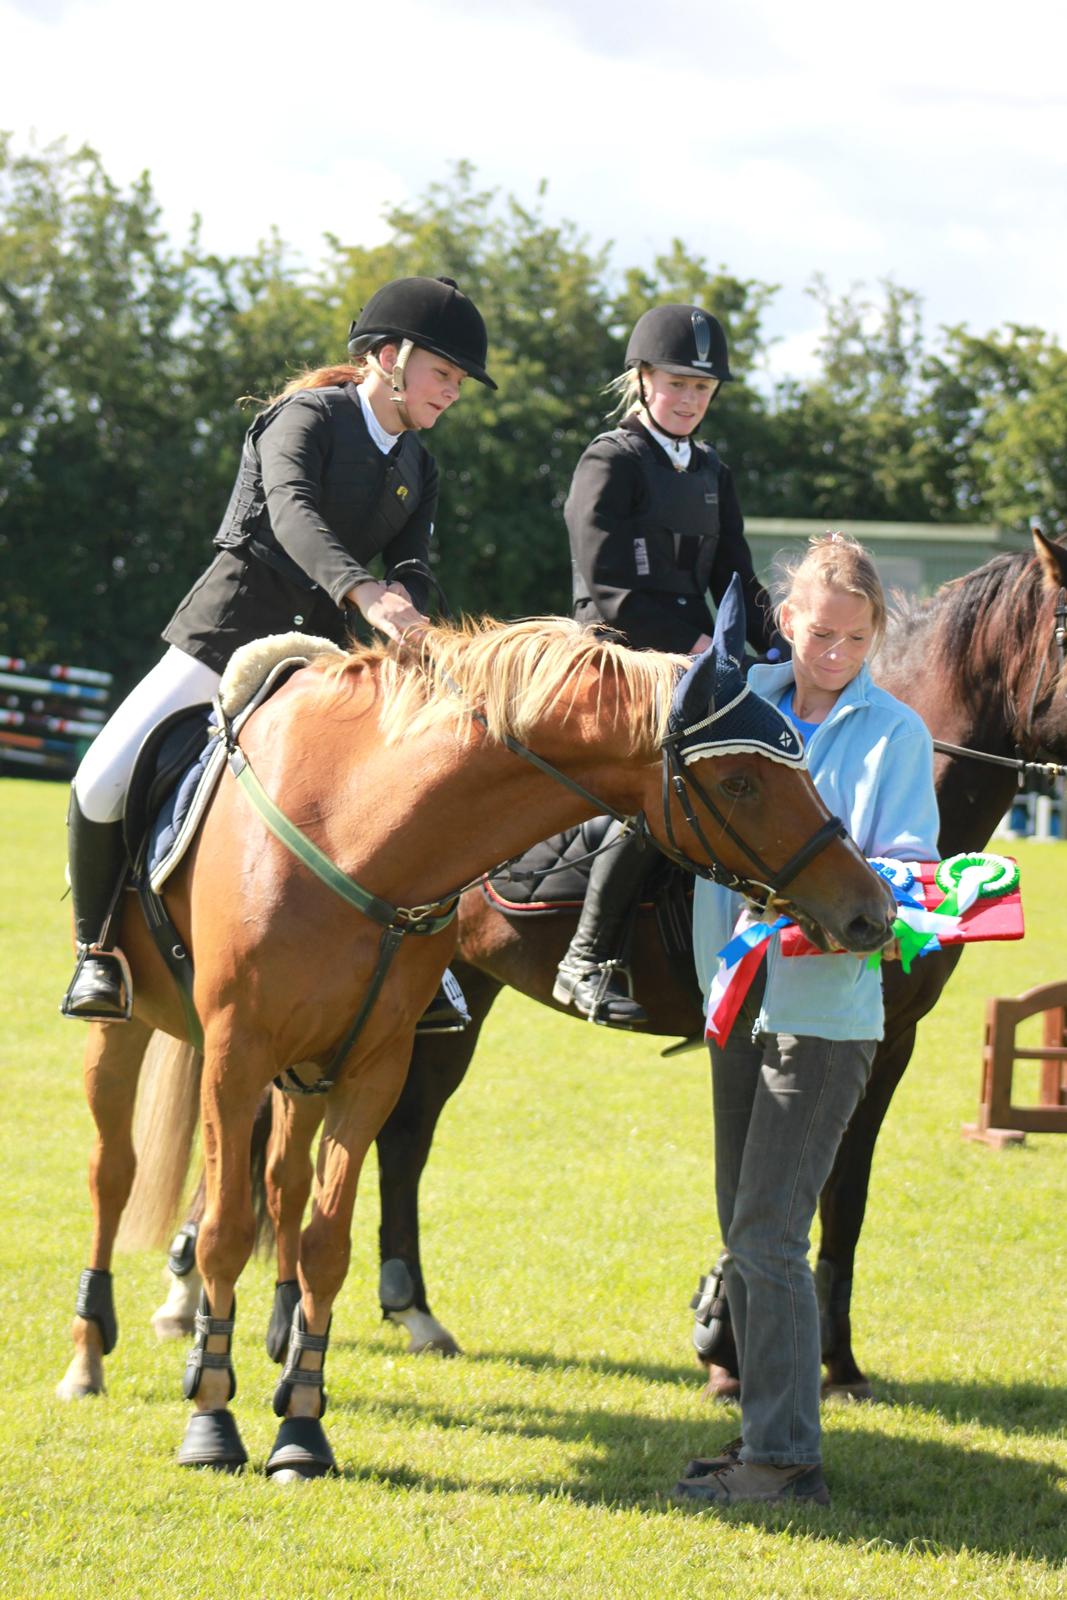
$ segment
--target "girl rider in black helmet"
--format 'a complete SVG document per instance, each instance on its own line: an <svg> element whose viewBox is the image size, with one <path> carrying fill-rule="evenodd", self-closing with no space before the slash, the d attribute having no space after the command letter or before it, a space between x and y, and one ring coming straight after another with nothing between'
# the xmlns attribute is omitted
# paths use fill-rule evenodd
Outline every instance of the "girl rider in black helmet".
<svg viewBox="0 0 1067 1600"><path fill-rule="evenodd" d="M584 621L607 623L635 647L696 654L709 646L713 624L707 593L718 603L735 572L741 577L745 595L748 640L758 653L786 651L774 630L770 600L755 575L732 476L712 448L694 437L720 385L731 380L725 335L719 321L699 307L669 303L646 312L635 325L627 348L625 371L611 386L620 396L621 424L592 441L577 465L564 511L572 554L575 616ZM557 976L553 996L595 1022L628 1028L646 1020L646 1014L631 994L624 949L631 916L651 860L639 836L626 834L616 823L594 861L580 922Z"/></svg>
<svg viewBox="0 0 1067 1600"><path fill-rule="evenodd" d="M413 277L392 281L374 294L350 330L351 365L316 369L295 380L255 419L246 436L235 488L215 541L219 553L163 630L168 652L120 706L90 748L73 781L68 822L69 862L79 963L61 1008L66 1016L115 1020L129 1014L130 997L124 960L107 945L108 914L126 862L121 815L134 760L144 736L170 712L212 700L232 651L258 637L297 630L347 642L346 607L355 607L373 627L390 639L425 621L426 587L416 568L405 568L402 582L388 576L401 561L427 562L438 497L438 468L418 436L455 402L467 375L495 389L486 369L487 333L479 311L450 279ZM367 564L380 556L386 579L372 577Z"/></svg>

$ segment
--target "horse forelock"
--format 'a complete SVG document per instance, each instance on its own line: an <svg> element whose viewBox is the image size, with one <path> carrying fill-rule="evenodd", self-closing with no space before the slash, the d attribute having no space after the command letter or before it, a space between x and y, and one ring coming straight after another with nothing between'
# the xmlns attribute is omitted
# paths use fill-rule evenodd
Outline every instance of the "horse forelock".
<svg viewBox="0 0 1067 1600"><path fill-rule="evenodd" d="M452 726L461 736L473 730L475 714L484 719L484 732L490 740L531 739L547 718L562 720L587 712L627 733L631 749L658 746L666 735L673 691L682 658L649 651L637 652L567 617L539 617L508 624L485 618L426 629L416 650L398 656L378 646L352 652L334 676L371 666L377 679L379 728L389 744L438 727Z"/></svg>

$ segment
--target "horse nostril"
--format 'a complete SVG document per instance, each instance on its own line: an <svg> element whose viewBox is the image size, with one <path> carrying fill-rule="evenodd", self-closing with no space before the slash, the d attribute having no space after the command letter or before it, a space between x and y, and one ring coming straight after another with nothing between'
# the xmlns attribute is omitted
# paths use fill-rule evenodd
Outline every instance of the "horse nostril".
<svg viewBox="0 0 1067 1600"><path fill-rule="evenodd" d="M891 925L888 920L876 920L865 915L859 915L850 923L847 931L848 937L847 947L852 950L863 951L871 951L882 948L891 934Z"/></svg>

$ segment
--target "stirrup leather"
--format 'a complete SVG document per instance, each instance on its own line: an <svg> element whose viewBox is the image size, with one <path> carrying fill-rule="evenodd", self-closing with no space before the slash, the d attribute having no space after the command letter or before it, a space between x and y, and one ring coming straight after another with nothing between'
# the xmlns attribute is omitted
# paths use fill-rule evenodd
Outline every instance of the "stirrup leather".
<svg viewBox="0 0 1067 1600"><path fill-rule="evenodd" d="M237 1388L236 1377L232 1363L231 1346L236 1308L235 1298L230 1318L224 1319L212 1317L206 1292L202 1289L194 1324L194 1342L186 1362L183 1378L183 1397L192 1400L199 1390L204 1369L227 1370L230 1386L227 1402L233 1399ZM209 1352L206 1347L208 1337L223 1335L226 1339L226 1350L219 1352Z"/></svg>
<svg viewBox="0 0 1067 1600"><path fill-rule="evenodd" d="M299 1365L302 1353L306 1351L320 1352L325 1356L329 1341L329 1324L325 1335L316 1335L307 1331L301 1301L295 1306L284 1368L273 1397L273 1409L276 1416L284 1418L292 1396L293 1388L298 1385L320 1389L320 1418L324 1415L327 1405L327 1396L324 1386L324 1366L314 1370L304 1370Z"/></svg>

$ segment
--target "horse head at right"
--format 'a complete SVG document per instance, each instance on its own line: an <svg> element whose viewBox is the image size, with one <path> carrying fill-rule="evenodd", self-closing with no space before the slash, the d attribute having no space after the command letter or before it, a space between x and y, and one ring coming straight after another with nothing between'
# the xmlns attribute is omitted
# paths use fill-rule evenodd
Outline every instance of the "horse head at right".
<svg viewBox="0 0 1067 1600"><path fill-rule="evenodd" d="M1059 762L1067 761L1067 548L1045 536L1035 525L1031 531L1041 579L1041 589L1045 607L1051 611L1050 622L1038 621L1033 635L1040 659L1036 664L1033 688L1019 698L1031 708L1025 725L1017 731L1017 741L1028 757L1035 758L1039 752L1046 752Z"/></svg>

